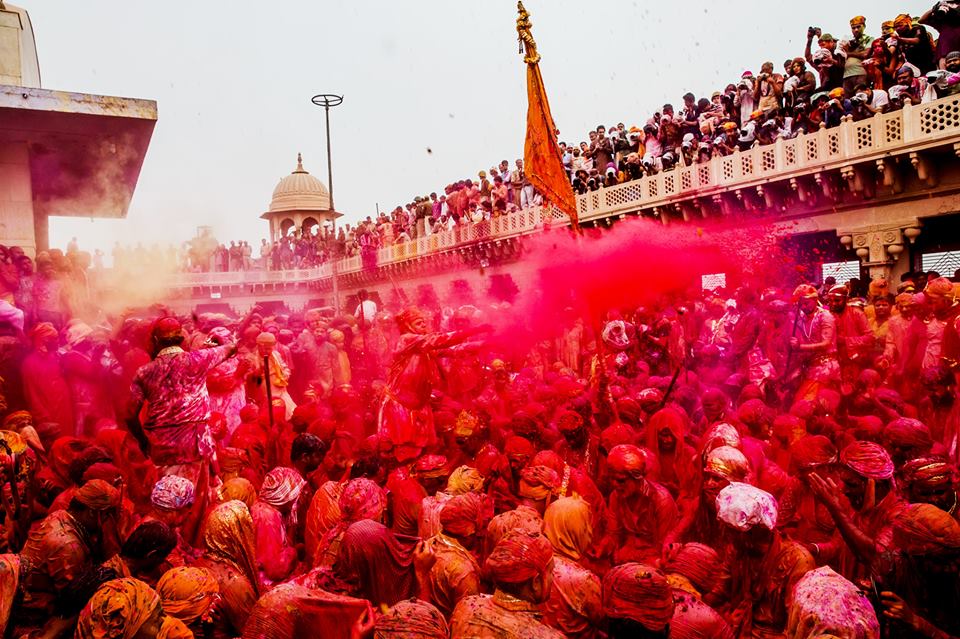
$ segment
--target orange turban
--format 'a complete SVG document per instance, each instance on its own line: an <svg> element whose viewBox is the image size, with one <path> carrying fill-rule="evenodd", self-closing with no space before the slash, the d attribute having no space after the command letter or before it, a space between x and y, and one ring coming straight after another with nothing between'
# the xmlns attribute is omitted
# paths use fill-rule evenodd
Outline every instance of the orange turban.
<svg viewBox="0 0 960 639"><path fill-rule="evenodd" d="M923 292L928 297L932 297L936 298L945 297L952 299L954 296L954 285L948 278L940 277L928 282Z"/></svg>
<svg viewBox="0 0 960 639"><path fill-rule="evenodd" d="M224 502L234 500L239 500L251 508L255 502L257 496L255 486L248 480L241 477L235 477L225 482L220 490L220 499Z"/></svg>
<svg viewBox="0 0 960 639"><path fill-rule="evenodd" d="M699 543L687 543L671 555L663 564L664 571L681 575L689 580L699 593L704 594L717 590L726 576L724 564L716 550L707 545Z"/></svg>
<svg viewBox="0 0 960 639"><path fill-rule="evenodd" d="M76 634L77 639L131 639L136 636L143 624L152 617L161 604L160 598L155 591L142 581L132 578L123 578L109 581L101 585L91 598L80 614Z"/></svg>
<svg viewBox="0 0 960 639"><path fill-rule="evenodd" d="M450 633L444 616L436 607L429 603L418 599L413 599L405 601L398 602L382 615L378 616L374 630L374 639L448 639Z"/></svg>
<svg viewBox="0 0 960 639"><path fill-rule="evenodd" d="M887 451L881 445L867 441L855 441L844 448L840 454L840 461L850 469L866 478L878 480L889 479L894 475L894 465Z"/></svg>
<svg viewBox="0 0 960 639"><path fill-rule="evenodd" d="M663 574L652 566L631 562L616 566L603 577L603 612L608 618L627 619L639 623L646 629L657 632L662 631L672 619L675 607L671 588Z"/></svg>
<svg viewBox="0 0 960 639"><path fill-rule="evenodd" d="M349 481L344 488L338 502L342 522L348 523L364 519L380 520L387 505L387 497L385 491L372 480L365 478L356 478Z"/></svg>
<svg viewBox="0 0 960 639"><path fill-rule="evenodd" d="M490 544L495 546L497 542L512 531L521 531L531 533L539 533L543 528L543 521L537 511L527 506L522 505L513 510L501 513L492 518L487 527L487 539Z"/></svg>
<svg viewBox="0 0 960 639"><path fill-rule="evenodd" d="M893 24L895 30L907 29L911 28L912 24L912 17L908 14L900 14L894 19Z"/></svg>
<svg viewBox="0 0 960 639"><path fill-rule="evenodd" d="M196 619L201 618L209 612L219 596L219 585L211 572L205 568L189 567L176 567L166 572L157 583L157 592L161 599L164 612L177 618L187 624L193 623Z"/></svg>
<svg viewBox="0 0 960 639"><path fill-rule="evenodd" d="M821 435L807 435L796 441L791 448L791 465L798 470L805 470L836 461L837 457L837 449L828 437Z"/></svg>
<svg viewBox="0 0 960 639"><path fill-rule="evenodd" d="M35 346L50 339L58 337L58 333L55 327L50 322L41 322L35 326L30 332L30 337Z"/></svg>
<svg viewBox="0 0 960 639"><path fill-rule="evenodd" d="M904 464L900 472L905 484L909 486L923 486L929 488L953 485L953 474L950 466L942 457L920 457L908 461Z"/></svg>
<svg viewBox="0 0 960 639"><path fill-rule="evenodd" d="M459 467L453 471L447 481L446 492L453 495L459 495L472 492L477 492L483 490L484 478L477 469L465 465Z"/></svg>
<svg viewBox="0 0 960 639"><path fill-rule="evenodd" d="M510 532L499 541L485 562L485 569L495 583L505 583L520 584L541 575L546 571L553 556L552 548L547 538L540 533L532 533L516 530Z"/></svg>
<svg viewBox="0 0 960 639"><path fill-rule="evenodd" d="M704 464L704 471L717 475L731 481L744 482L748 476L751 469L749 461L741 451L730 446L720 446L709 453Z"/></svg>
<svg viewBox="0 0 960 639"><path fill-rule="evenodd" d="M856 16L850 19L850 25L852 26L861 25L865 25L866 21L864 16Z"/></svg>
<svg viewBox="0 0 960 639"><path fill-rule="evenodd" d="M610 469L616 472L626 472L636 478L644 477L653 464L654 456L650 451L631 444L623 444L614 447L608 454L607 462Z"/></svg>
<svg viewBox="0 0 960 639"><path fill-rule="evenodd" d="M441 455L425 455L417 460L412 469L412 474L421 479L434 479L444 477L448 475L447 465L448 461L446 457Z"/></svg>
<svg viewBox="0 0 960 639"><path fill-rule="evenodd" d="M92 510L102 511L118 507L121 501L119 490L102 479L92 479L83 484L74 494L74 499L88 508Z"/></svg>
<svg viewBox="0 0 960 639"><path fill-rule="evenodd" d="M529 466L522 470L518 493L522 497L535 500L545 500L560 486L560 478L556 471L545 466Z"/></svg>
<svg viewBox="0 0 960 639"><path fill-rule="evenodd" d="M534 446L528 439L518 436L511 436L506 440L504 448L504 454L509 458L525 457L528 458L533 456L536 452Z"/></svg>
<svg viewBox="0 0 960 639"><path fill-rule="evenodd" d="M469 536L475 534L479 527L484 526L487 518L488 505L483 496L472 492L455 496L444 504L440 513L440 522L444 531L458 536Z"/></svg>
<svg viewBox="0 0 960 639"><path fill-rule="evenodd" d="M916 503L908 506L894 522L893 533L893 542L909 555L941 555L947 553L954 553L960 550L960 524L948 513L930 504Z"/></svg>

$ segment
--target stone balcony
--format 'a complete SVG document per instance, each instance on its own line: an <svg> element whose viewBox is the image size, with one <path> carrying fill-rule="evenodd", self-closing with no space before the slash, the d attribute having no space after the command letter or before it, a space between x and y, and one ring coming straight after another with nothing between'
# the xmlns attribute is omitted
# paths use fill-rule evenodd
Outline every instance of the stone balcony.
<svg viewBox="0 0 960 639"><path fill-rule="evenodd" d="M805 220L797 232L829 231L846 239L853 223L899 225L897 229L923 225L919 218L958 211L960 176L960 94L856 122L848 118L837 127L816 132L688 166L678 166L672 170L578 196L579 217L583 226L606 225L627 215L649 216L665 223L711 220L736 224L752 220ZM520 255L520 237L567 225L566 215L553 208L522 210L509 215L378 250L375 266L364 267L360 257L343 258L336 263L337 278L343 288L374 285L379 281L417 274L419 262L452 270L464 265L484 267L487 263L515 259ZM328 264L304 270L176 274L168 285L182 297L210 298L210 291L222 291L228 296L232 287L242 288L247 294L303 288L328 291L334 265ZM878 207L900 205L890 220L877 213ZM913 200L909 218L904 221L903 202ZM850 213L840 220L837 211Z"/></svg>

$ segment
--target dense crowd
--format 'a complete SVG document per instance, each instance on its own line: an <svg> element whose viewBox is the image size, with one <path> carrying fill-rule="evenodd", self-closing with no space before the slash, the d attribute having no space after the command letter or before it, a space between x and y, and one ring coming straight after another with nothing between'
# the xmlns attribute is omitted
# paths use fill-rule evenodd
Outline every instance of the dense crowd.
<svg viewBox="0 0 960 639"><path fill-rule="evenodd" d="M956 402L960 344L960 312L954 282L935 273L908 273L898 282L780 286L745 278L734 290L662 295L643 307L609 306L598 318L569 309L536 326L512 316L510 300L477 297L450 308L423 294L424 308L360 295L345 309L274 315L255 307L244 317L175 315L159 305L112 317L81 306L23 307L20 287L33 280L18 249L4 249L0 297L0 630L10 637L238 637L279 639L310 636L399 638L618 637L815 638L958 637L960 544L956 484L960 403ZM37 256L38 272L55 272L62 254Z"/></svg>

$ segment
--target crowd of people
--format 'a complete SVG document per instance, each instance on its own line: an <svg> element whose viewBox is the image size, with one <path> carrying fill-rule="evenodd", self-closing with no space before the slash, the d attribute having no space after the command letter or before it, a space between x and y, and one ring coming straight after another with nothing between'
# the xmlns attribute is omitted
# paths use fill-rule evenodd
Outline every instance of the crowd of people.
<svg viewBox="0 0 960 639"><path fill-rule="evenodd" d="M22 252L6 248L0 304L0 629L9 637L236 637L281 639L308 636L400 638L627 637L805 638L959 637L960 549L956 478L960 424L960 307L954 282L935 273L907 273L899 282L780 284L744 277L728 290L663 294L641 307L612 304L597 317L569 308L537 327L512 314L509 301L478 296L457 306L384 303L361 291L348 308L273 315L254 307L244 318L213 314L178 316L159 305L95 320L68 306L54 314L21 306Z"/></svg>
<svg viewBox="0 0 960 639"><path fill-rule="evenodd" d="M704 97L688 91L676 106L668 103L640 125L599 125L577 144L559 143L562 159L575 192L581 194L639 179L662 171L698 163L818 130L838 126L845 118L859 120L960 92L960 9L954 1L943 0L917 18L903 13L881 24L878 36L871 36L865 18L856 15L849 22L849 35L839 39L815 26L808 27L804 55L785 60L781 66L764 61L756 72L746 69L738 79ZM377 249L480 223L544 202L526 177L522 159L511 165L506 159L475 176L447 184L441 193L434 192L340 230L335 237L328 228L294 229L276 242L261 241L259 260L252 255L252 247L244 241L210 247L198 257L185 248L181 267L188 270L239 271L254 267L276 270L316 266L333 256L370 256ZM936 29L937 38L926 27Z"/></svg>

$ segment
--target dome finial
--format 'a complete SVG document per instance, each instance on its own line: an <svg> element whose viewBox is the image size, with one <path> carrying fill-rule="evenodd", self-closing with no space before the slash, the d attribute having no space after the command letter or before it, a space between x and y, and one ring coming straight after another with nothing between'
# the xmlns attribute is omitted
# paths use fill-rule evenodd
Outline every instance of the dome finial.
<svg viewBox="0 0 960 639"><path fill-rule="evenodd" d="M297 160L297 166L294 173L307 173L303 167L302 162L302 155L298 151Z"/></svg>

